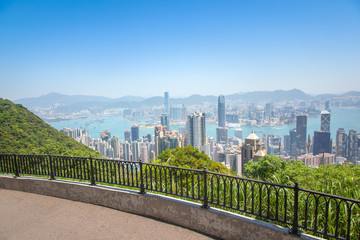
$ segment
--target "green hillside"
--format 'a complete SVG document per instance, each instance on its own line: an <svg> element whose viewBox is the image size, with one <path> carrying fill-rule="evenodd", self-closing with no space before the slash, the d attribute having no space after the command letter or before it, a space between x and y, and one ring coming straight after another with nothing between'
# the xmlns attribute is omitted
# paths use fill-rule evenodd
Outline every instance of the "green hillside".
<svg viewBox="0 0 360 240"><path fill-rule="evenodd" d="M89 156L90 155L101 157L98 153L60 132L52 127L21 105L12 103L11 101L0 98L0 153L36 154L47 154L49 153L57 155Z"/></svg>

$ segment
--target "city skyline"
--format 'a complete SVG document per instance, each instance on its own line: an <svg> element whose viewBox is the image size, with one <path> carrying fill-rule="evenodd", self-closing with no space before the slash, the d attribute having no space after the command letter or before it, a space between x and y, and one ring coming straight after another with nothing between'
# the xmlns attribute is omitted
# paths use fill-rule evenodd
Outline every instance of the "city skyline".
<svg viewBox="0 0 360 240"><path fill-rule="evenodd" d="M130 95L150 97L169 90L172 97L183 97L199 93L203 95L230 94L240 92L298 88L310 94L333 93L337 94L359 89L360 71L358 67L360 60L360 3L354 0L334 1L262 1L180 1L176 2L160 1L155 4L144 1L108 1L104 2L66 1L1 1L0 6L0 26L2 38L0 38L0 80L1 86L0 97L12 99L40 96L53 91L71 95L77 94L116 97Z"/></svg>

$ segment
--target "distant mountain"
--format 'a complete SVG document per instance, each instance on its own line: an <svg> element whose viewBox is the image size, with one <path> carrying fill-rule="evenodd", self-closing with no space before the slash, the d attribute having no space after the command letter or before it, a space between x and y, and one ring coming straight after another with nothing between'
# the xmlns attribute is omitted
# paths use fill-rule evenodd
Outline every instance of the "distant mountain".
<svg viewBox="0 0 360 240"><path fill-rule="evenodd" d="M100 157L99 153L98 153L93 150L69 137L52 127L21 105L12 103L11 101L0 98L0 153L36 154L47 154L49 153L59 155L90 156L89 155Z"/></svg>
<svg viewBox="0 0 360 240"><path fill-rule="evenodd" d="M117 102L140 102L144 100L145 99L147 98L137 96L133 96L127 95L129 96L124 96L120 98L115 99L112 101Z"/></svg>
<svg viewBox="0 0 360 240"><path fill-rule="evenodd" d="M360 96L360 92L358 91L352 91L345 93L340 96L345 96L343 97L348 96Z"/></svg>
<svg viewBox="0 0 360 240"><path fill-rule="evenodd" d="M225 97L234 101L255 102L264 102L262 101L271 102L289 101L296 100L305 100L309 98L311 98L311 96L306 94L302 91L298 89L294 89L286 91L282 90L270 91L261 91L249 92L241 94L230 95L229 97L227 96Z"/></svg>
<svg viewBox="0 0 360 240"><path fill-rule="evenodd" d="M100 96L93 96L75 95L71 96L57 93L52 93L35 98L28 98L20 99L14 102L22 104L26 107L35 110L36 107L45 108L53 107L55 104L59 104L55 110L62 113L71 113L83 110L92 110L97 111L112 108L137 108L147 106L159 106L164 104L164 98L161 96L157 96L149 98L145 98L136 96L126 96L114 99ZM294 89L290 90L262 91L257 91L242 93L238 93L225 96L227 102L240 103L277 102L300 100L319 100L321 101L330 100L336 97L360 96L360 92L354 91L348 92L341 95L330 94L310 95L298 89ZM183 98L170 98L170 105L198 105L207 103L216 104L218 96L207 95L207 96L195 95Z"/></svg>
<svg viewBox="0 0 360 240"><path fill-rule="evenodd" d="M53 92L39 97L33 98L25 98L16 100L15 103L21 104L29 108L37 107L46 108L54 106L55 104L66 105L81 103L86 102L106 102L111 100L113 99L105 97L97 96L75 95L71 96Z"/></svg>

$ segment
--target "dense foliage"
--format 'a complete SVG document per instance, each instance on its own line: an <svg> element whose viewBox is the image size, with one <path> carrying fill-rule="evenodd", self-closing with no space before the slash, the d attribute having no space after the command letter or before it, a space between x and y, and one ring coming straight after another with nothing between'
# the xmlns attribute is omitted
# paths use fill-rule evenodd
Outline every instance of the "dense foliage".
<svg viewBox="0 0 360 240"><path fill-rule="evenodd" d="M323 192L335 195L339 195L360 200L360 166L348 165L322 165L317 168L306 167L301 161L283 161L280 157L272 155L267 155L255 162L251 161L245 164L245 173L247 177L288 185L293 185L296 181L301 188L309 189Z"/></svg>
<svg viewBox="0 0 360 240"><path fill-rule="evenodd" d="M57 155L89 156L90 155L100 157L99 154L91 149L58 131L49 125L47 124L34 114L21 105L12 103L11 101L0 98L0 153L36 154L47 154L49 153Z"/></svg>
<svg viewBox="0 0 360 240"><path fill-rule="evenodd" d="M168 149L159 155L158 159L155 163L174 166L179 167L185 168L200 169L202 170L206 167L208 171L221 173L228 174L233 174L233 172L228 170L223 164L216 162L212 161L203 151L201 152L197 149L190 145L182 148L178 147L175 149L170 150Z"/></svg>

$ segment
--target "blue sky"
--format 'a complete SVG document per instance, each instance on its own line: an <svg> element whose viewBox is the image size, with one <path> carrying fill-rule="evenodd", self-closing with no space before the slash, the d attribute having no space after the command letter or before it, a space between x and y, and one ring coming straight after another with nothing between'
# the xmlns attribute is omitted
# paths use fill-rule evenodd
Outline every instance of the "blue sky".
<svg viewBox="0 0 360 240"><path fill-rule="evenodd" d="M352 90L360 90L360 0L252 0L220 1L204 0L180 1L134 0L100 1L62 0L14 1L0 0L0 97L12 99L38 96L53 92L72 94L99 95L110 97L120 97L125 95L150 96L162 95L164 91L169 91L171 96L207 95L230 94L239 92L298 88L308 93L340 93Z"/></svg>

